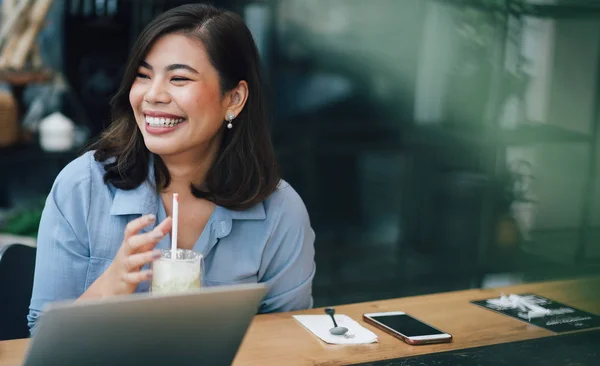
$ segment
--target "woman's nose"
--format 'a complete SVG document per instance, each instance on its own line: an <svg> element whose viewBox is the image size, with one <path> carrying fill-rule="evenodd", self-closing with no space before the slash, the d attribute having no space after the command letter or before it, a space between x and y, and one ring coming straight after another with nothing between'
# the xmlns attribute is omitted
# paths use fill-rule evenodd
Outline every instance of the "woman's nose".
<svg viewBox="0 0 600 366"><path fill-rule="evenodd" d="M146 102L153 104L160 103L169 103L171 99L169 94L164 87L161 82L155 80L150 86L146 93L144 98Z"/></svg>

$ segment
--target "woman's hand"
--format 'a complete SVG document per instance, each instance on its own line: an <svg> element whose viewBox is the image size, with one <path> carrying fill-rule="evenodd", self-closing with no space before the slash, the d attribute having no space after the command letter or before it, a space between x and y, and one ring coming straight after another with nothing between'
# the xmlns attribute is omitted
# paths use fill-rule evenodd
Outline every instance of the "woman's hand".
<svg viewBox="0 0 600 366"><path fill-rule="evenodd" d="M114 260L108 268L90 287L79 299L100 298L133 293L139 283L151 279L152 275L152 269L140 270L143 266L153 261L161 256L161 252L153 249L157 244L172 228L172 218L167 218L150 232L139 234L142 229L155 221L155 215L146 215L132 221L126 226L123 242Z"/></svg>

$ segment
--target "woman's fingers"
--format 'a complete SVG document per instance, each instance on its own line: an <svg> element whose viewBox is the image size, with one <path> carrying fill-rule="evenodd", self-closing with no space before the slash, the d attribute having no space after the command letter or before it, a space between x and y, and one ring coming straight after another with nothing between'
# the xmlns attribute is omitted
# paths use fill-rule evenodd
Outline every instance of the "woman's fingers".
<svg viewBox="0 0 600 366"><path fill-rule="evenodd" d="M145 252L150 250L154 248L158 243L167 233L162 232L159 228L155 228L155 229L149 232L142 234L136 235L130 238L127 242L127 252L130 255L141 252Z"/></svg>
<svg viewBox="0 0 600 366"><path fill-rule="evenodd" d="M154 222L155 218L153 215L147 215L132 221L128 224L125 231L124 250L121 255L121 260L122 266L120 271L122 280L129 285L134 286L144 281L151 279L152 273L151 269L139 271L140 268L160 257L161 252L153 249L164 236L171 230L172 224L172 219L168 218L155 227L152 231L142 234L138 234L141 229Z"/></svg>
<svg viewBox="0 0 600 366"><path fill-rule="evenodd" d="M126 225L124 239L126 240L132 236L136 234L142 229L155 221L156 219L155 215L149 214L150 215L145 215L133 220Z"/></svg>
<svg viewBox="0 0 600 366"><path fill-rule="evenodd" d="M148 251L154 248L161 239L171 230L172 224L172 218L167 218L161 223L151 231L143 234L134 235L127 239L126 244L126 253L129 254Z"/></svg>
<svg viewBox="0 0 600 366"><path fill-rule="evenodd" d="M147 269L149 270L131 272L127 272L123 274L123 281L131 285L135 285L140 283L141 282L149 280L152 278L152 269Z"/></svg>
<svg viewBox="0 0 600 366"><path fill-rule="evenodd" d="M130 272L138 270L141 267L161 257L161 250L155 250L153 251L149 251L142 253L138 254L134 254L127 257L124 262L124 265L126 272Z"/></svg>

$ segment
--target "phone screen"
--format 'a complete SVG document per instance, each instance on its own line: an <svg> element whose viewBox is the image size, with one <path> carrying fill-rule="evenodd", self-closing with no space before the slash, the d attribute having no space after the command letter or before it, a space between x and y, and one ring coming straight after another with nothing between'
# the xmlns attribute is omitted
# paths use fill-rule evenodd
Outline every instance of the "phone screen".
<svg viewBox="0 0 600 366"><path fill-rule="evenodd" d="M408 315L405 314L401 315L375 316L370 317L374 320L408 337L445 334L444 333Z"/></svg>

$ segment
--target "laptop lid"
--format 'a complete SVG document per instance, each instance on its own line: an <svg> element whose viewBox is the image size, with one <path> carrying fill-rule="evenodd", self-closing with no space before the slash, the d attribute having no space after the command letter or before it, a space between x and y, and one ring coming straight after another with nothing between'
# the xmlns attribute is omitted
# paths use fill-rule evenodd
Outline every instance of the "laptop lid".
<svg viewBox="0 0 600 366"><path fill-rule="evenodd" d="M137 294L96 301L50 305L40 318L26 355L25 366L84 365L230 365L253 318L257 314L260 303L266 293L266 287L263 283L201 288L196 291L183 294L167 295Z"/></svg>

